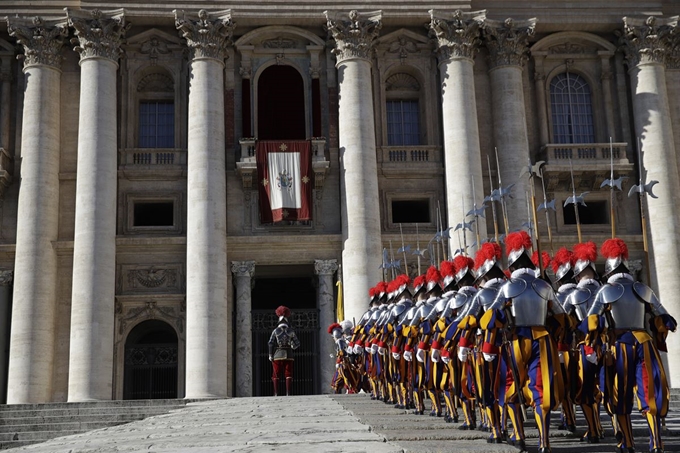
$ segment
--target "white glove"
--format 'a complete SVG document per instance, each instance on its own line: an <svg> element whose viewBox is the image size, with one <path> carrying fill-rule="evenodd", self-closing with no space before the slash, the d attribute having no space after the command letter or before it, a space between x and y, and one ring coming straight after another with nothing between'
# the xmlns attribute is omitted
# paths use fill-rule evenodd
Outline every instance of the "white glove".
<svg viewBox="0 0 680 453"><path fill-rule="evenodd" d="M399 360L401 359L401 355L400 353L392 352L392 356L394 360Z"/></svg>
<svg viewBox="0 0 680 453"><path fill-rule="evenodd" d="M450 357L442 356L441 359L444 364L448 364L450 361Z"/></svg>
<svg viewBox="0 0 680 453"><path fill-rule="evenodd" d="M483 356L485 360L485 361L490 362L494 360L497 356L497 354L490 354L483 352Z"/></svg>
<svg viewBox="0 0 680 453"><path fill-rule="evenodd" d="M597 364L598 358L597 359L597 355L594 351L593 353L587 354L586 355L586 360L591 363L593 364Z"/></svg>
<svg viewBox="0 0 680 453"><path fill-rule="evenodd" d="M270 362L273 361L273 356L271 355L269 355L268 358Z"/></svg>
<svg viewBox="0 0 680 453"><path fill-rule="evenodd" d="M404 351L403 356L406 361L412 361L412 352L410 351Z"/></svg>
<svg viewBox="0 0 680 453"><path fill-rule="evenodd" d="M363 347L359 345L355 345L353 349L354 354L360 354L364 351L362 351Z"/></svg>
<svg viewBox="0 0 680 453"><path fill-rule="evenodd" d="M425 351L421 349L418 349L417 353L416 351L416 357L419 362L423 363L425 359Z"/></svg>
<svg viewBox="0 0 680 453"><path fill-rule="evenodd" d="M371 347L371 349L373 353L377 353L379 348L378 344L372 344Z"/></svg>
<svg viewBox="0 0 680 453"><path fill-rule="evenodd" d="M431 361L435 363L439 362L441 355L439 350L435 349L433 349L431 353Z"/></svg>
<svg viewBox="0 0 680 453"><path fill-rule="evenodd" d="M365 346L364 348L365 352L370 354L372 351L372 350L371 346Z"/></svg>
<svg viewBox="0 0 680 453"><path fill-rule="evenodd" d="M332 358L336 358L336 355L334 354L330 354L328 355Z"/></svg>
<svg viewBox="0 0 680 453"><path fill-rule="evenodd" d="M559 357L559 361L564 364L565 363L564 352L565 351L559 351L558 353Z"/></svg>
<svg viewBox="0 0 680 453"><path fill-rule="evenodd" d="M340 367L340 363L336 363L335 366L336 369L339 369Z"/></svg>
<svg viewBox="0 0 680 453"><path fill-rule="evenodd" d="M382 356L384 356L386 352L386 348L378 347L378 353Z"/></svg>
<svg viewBox="0 0 680 453"><path fill-rule="evenodd" d="M353 354L354 352L354 347L348 346L346 350L347 353L349 354Z"/></svg>
<svg viewBox="0 0 680 453"><path fill-rule="evenodd" d="M459 347L458 355L459 361L463 362L467 361L468 355L470 354L471 350L470 348L460 346L462 347Z"/></svg>

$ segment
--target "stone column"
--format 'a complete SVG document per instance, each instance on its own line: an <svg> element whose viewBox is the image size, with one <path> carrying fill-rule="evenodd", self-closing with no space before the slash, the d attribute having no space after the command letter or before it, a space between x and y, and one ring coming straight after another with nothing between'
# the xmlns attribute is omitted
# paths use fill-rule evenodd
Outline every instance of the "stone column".
<svg viewBox="0 0 680 453"><path fill-rule="evenodd" d="M340 149L343 243L344 297L347 317L359 319L365 310L369 288L375 285L381 278L380 266L382 249L377 169L375 129L371 70L373 45L381 26L381 12L365 13L360 14L353 9L349 15L325 11L328 31L337 44L332 53L336 54L339 86L339 145Z"/></svg>
<svg viewBox="0 0 680 453"><path fill-rule="evenodd" d="M115 273L115 238L117 187L117 72L121 41L127 28L123 10L104 12L100 11L67 10L69 25L74 28L77 37L73 41L80 56L81 75L76 192L73 275L71 317L68 401L110 400L112 396Z"/></svg>
<svg viewBox="0 0 680 453"><path fill-rule="evenodd" d="M236 382L235 389L235 397L252 397L253 385L253 372L252 367L253 357L252 334L252 309L251 298L252 278L254 274L255 266L255 261L232 261L231 270L234 276L236 291L235 313L236 319L236 339L235 352L236 356L235 373Z"/></svg>
<svg viewBox="0 0 680 453"><path fill-rule="evenodd" d="M485 18L485 11L465 13L459 10L452 13L442 13L431 10L430 34L436 38L438 52L441 87L445 161L446 187L448 226L452 227L462 222L468 212L473 209L473 191L479 208L484 197L480 145L473 70L474 58L480 44L479 29ZM477 240L474 225L470 231L465 230L468 245ZM480 222L480 237L486 237L486 221ZM457 241L449 241L452 251L456 248ZM470 216L466 221L474 220Z"/></svg>
<svg viewBox="0 0 680 453"><path fill-rule="evenodd" d="M12 293L11 289L13 278L13 270L0 270L0 403L5 404L7 401L8 391L7 381L8 375L9 353L8 351L9 347L6 333L10 330L11 304Z"/></svg>
<svg viewBox="0 0 680 453"><path fill-rule="evenodd" d="M650 258L652 270L652 285L657 291L658 296L669 312L677 318L680 313L680 301L677 296L680 292L680 274L667 270L680 269L680 233L677 227L680 223L680 214L677 208L677 190L680 184L668 98L665 71L665 60L670 49L669 37L677 28L677 16L669 19L650 17L646 19L624 18L624 30L621 41L630 70L635 132L641 143L643 167L646 174L646 182L657 179L660 183L653 188L657 198L646 197L649 216L649 240L652 251ZM667 373L674 387L680 387L680 379L671 377L680 375L680 337L677 333L668 335L669 369Z"/></svg>
<svg viewBox="0 0 680 453"><path fill-rule="evenodd" d="M56 314L57 258L52 243L57 240L59 203L60 111L61 49L68 32L65 19L60 21L45 21L37 17L31 20L20 18L11 18L8 23L10 35L16 37L24 50L24 71L26 78L24 100L20 174L21 178L18 204L15 264L16 278L10 348L10 366L8 380L8 404L50 402L54 351L55 318Z"/></svg>
<svg viewBox="0 0 680 453"><path fill-rule="evenodd" d="M327 327L335 321L335 307L333 277L334 273L338 270L337 260L315 260L315 272L318 276L318 299L320 334L320 373L322 393L331 393L330 383L335 371L335 359L331 357L335 352L335 346L333 341L327 333Z"/></svg>
<svg viewBox="0 0 680 453"><path fill-rule="evenodd" d="M195 18L175 10L175 24L190 49L190 73L187 180L187 277L186 398L227 397L228 336L227 287L226 193L224 75L226 48L234 29L230 11L210 15L202 9Z"/></svg>
<svg viewBox="0 0 680 453"><path fill-rule="evenodd" d="M494 133L498 151L500 170L504 187L515 183L513 190L514 198L507 198L506 203L510 230L518 229L527 220L525 191L530 191L528 184L528 176L518 177L524 168L528 165L530 155L526 119L522 67L527 58L528 45L528 37L534 34L536 18L523 21L515 21L511 19L502 21L486 20L484 27L484 36L489 55L493 113Z"/></svg>

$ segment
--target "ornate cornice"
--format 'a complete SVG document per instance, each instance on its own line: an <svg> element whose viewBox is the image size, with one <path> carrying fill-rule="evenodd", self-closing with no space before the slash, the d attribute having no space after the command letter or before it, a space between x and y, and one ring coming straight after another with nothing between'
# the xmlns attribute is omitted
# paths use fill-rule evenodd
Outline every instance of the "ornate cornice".
<svg viewBox="0 0 680 453"><path fill-rule="evenodd" d="M232 261L231 272L237 277L247 277L252 278L254 274L255 268L255 261Z"/></svg>
<svg viewBox="0 0 680 453"><path fill-rule="evenodd" d="M45 20L38 16L31 18L16 17L7 19L8 29L9 35L17 39L18 44L22 45L25 54L17 56L20 59L24 59L24 68L34 65L47 65L59 69L62 61L61 50L65 39L68 35L68 28L66 25L66 19L54 20Z"/></svg>
<svg viewBox="0 0 680 453"><path fill-rule="evenodd" d="M365 13L360 13L355 10L351 10L348 15L338 12L324 11L327 20L326 27L329 34L335 41L335 47L332 51L336 56L338 63L344 60L355 58L370 59L372 50L376 39L382 26L382 12L378 11Z"/></svg>
<svg viewBox="0 0 680 453"><path fill-rule="evenodd" d="M5 286L11 284L13 280L13 270L4 269L0 269L0 286Z"/></svg>
<svg viewBox="0 0 680 453"><path fill-rule="evenodd" d="M338 270L337 260L333 259L334 260L315 260L315 273L318 275L331 275Z"/></svg>
<svg viewBox="0 0 680 453"><path fill-rule="evenodd" d="M428 26L430 35L435 39L440 62L448 60L452 58L464 58L473 59L479 48L481 42L480 35L480 28L483 24L486 18L486 11L466 12L458 10L450 14L438 12L434 10L429 10L431 20Z"/></svg>
<svg viewBox="0 0 680 453"><path fill-rule="evenodd" d="M486 20L483 27L486 45L489 51L489 60L492 68L505 65L522 66L524 62L528 59L528 38L534 35L537 18L532 18L527 20L517 21L509 18L504 21Z"/></svg>
<svg viewBox="0 0 680 453"><path fill-rule="evenodd" d="M665 64L671 53L673 41L678 39L674 35L677 27L678 15L666 19L650 16L646 18L639 18L623 17L624 25L623 32L618 32L620 48L624 53L628 66L632 68L640 64L655 63Z"/></svg>
<svg viewBox="0 0 680 453"><path fill-rule="evenodd" d="M130 28L131 24L125 24L125 13L122 9L104 12L96 9L90 11L66 9L69 25L75 29L76 38L71 39L71 43L75 45L74 50L80 54L81 62L86 59L96 57L109 59L117 63L122 51L120 47L126 31Z"/></svg>
<svg viewBox="0 0 680 453"><path fill-rule="evenodd" d="M218 13L211 14L204 10L200 10L197 16L189 16L183 11L179 11L175 10L175 25L179 32L181 37L187 39L187 44L191 52L191 59L200 59L204 58L215 59L223 62L227 56L226 47L232 44L231 39L235 26L231 16L231 10L222 11ZM211 15L216 17L211 19Z"/></svg>

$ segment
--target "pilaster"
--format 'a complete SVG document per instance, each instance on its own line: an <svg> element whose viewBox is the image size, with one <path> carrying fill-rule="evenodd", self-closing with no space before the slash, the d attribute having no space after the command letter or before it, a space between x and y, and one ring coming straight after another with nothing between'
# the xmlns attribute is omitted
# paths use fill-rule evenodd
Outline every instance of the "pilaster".
<svg viewBox="0 0 680 453"><path fill-rule="evenodd" d="M252 364L253 360L252 331L252 319L251 312L252 308L251 291L255 265L255 261L231 261L231 271L234 276L236 291L236 346L235 350L236 358L236 377L235 396L240 397L252 396L253 384L253 375Z"/></svg>
<svg viewBox="0 0 680 453"><path fill-rule="evenodd" d="M323 393L331 393L330 385L335 369L335 359L333 358L335 349L333 340L326 333L327 327L335 321L334 287L333 282L333 276L338 269L337 260L315 260L314 266L315 272L318 276L318 296L319 320L320 328L319 332L320 338L320 375Z"/></svg>

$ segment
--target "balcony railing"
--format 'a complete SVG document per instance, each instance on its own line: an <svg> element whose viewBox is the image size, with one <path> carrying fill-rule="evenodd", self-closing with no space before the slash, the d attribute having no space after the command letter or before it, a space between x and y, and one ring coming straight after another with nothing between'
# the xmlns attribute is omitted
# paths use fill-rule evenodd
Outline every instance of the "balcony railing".
<svg viewBox="0 0 680 453"><path fill-rule="evenodd" d="M185 149L159 149L137 148L121 150L121 165L141 165L150 166L173 165L186 165L187 161L187 154Z"/></svg>
<svg viewBox="0 0 680 453"><path fill-rule="evenodd" d="M610 145L609 143L590 143L588 144L548 144L544 146L548 163L567 164L570 159L576 163L609 163L612 155L615 164L629 164L626 154L627 143L614 143Z"/></svg>
<svg viewBox="0 0 680 453"><path fill-rule="evenodd" d="M382 162L386 163L415 162L440 162L440 151L438 147L432 146L390 146L388 147L382 147L381 153L382 155Z"/></svg>

